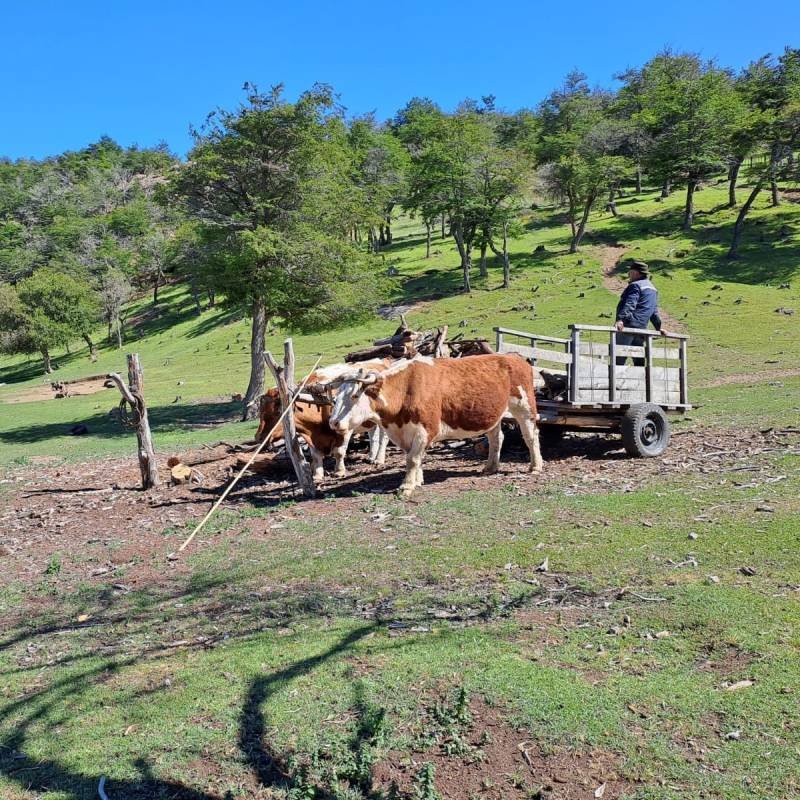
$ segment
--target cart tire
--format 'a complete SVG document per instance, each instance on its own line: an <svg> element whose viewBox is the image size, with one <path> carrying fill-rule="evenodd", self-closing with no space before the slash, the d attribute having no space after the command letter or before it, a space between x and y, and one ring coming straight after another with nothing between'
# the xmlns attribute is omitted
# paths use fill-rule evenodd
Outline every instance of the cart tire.
<svg viewBox="0 0 800 800"><path fill-rule="evenodd" d="M670 426L667 416L661 407L650 403L634 405L626 411L621 422L621 428L622 440L626 451L630 456L644 458L657 457L665 451L669 443L670 437Z"/></svg>

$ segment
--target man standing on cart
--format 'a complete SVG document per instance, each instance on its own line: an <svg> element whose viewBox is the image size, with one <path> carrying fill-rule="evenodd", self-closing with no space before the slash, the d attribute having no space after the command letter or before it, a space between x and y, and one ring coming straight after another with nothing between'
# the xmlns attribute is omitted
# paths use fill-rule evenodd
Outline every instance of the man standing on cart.
<svg viewBox="0 0 800 800"><path fill-rule="evenodd" d="M616 310L616 330L621 331L625 328L634 328L645 329L651 321L656 329L665 335L657 308L658 300L657 290L650 280L649 266L643 261L633 261L628 270L629 282L622 294ZM633 334L618 334L616 340L618 345L642 347L645 343L645 336ZM633 366L644 366L644 358L633 358ZM617 365L624 365L627 359L624 355L616 358Z"/></svg>

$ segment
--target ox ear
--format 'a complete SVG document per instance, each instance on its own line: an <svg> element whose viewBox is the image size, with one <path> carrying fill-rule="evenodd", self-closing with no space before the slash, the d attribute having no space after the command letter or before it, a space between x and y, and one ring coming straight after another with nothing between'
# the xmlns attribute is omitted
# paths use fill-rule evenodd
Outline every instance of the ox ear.
<svg viewBox="0 0 800 800"><path fill-rule="evenodd" d="M364 391L367 396L371 398L377 398L381 390L384 379L382 373L372 372L368 373L368 376L370 383L366 385Z"/></svg>

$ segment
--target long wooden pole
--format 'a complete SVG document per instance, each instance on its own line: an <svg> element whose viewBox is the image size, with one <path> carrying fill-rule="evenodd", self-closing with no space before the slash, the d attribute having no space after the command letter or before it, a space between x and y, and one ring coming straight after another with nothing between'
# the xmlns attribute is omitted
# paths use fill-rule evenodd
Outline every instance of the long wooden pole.
<svg viewBox="0 0 800 800"><path fill-rule="evenodd" d="M294 402L321 361L322 356L320 356L310 371L303 380L293 396L292 401L282 413L278 420L253 453L251 457L234 478L217 501L189 536L179 548L178 552L183 551L202 528L221 504L242 476L252 463L282 422L284 417L293 406Z"/></svg>

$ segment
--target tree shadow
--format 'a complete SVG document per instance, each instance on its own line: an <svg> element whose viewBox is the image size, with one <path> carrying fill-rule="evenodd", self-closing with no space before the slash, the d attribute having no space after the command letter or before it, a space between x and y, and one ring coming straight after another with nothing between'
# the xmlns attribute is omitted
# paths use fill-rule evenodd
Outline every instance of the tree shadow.
<svg viewBox="0 0 800 800"><path fill-rule="evenodd" d="M241 413L240 404L227 401L214 402L182 403L148 407L148 413L151 429L154 435L181 429L188 429L220 425L239 420ZM129 437L135 435L135 430L123 424L108 412L99 412L82 419L65 422L36 423L6 430L0 431L0 441L9 444L28 444L70 435L70 429L81 424L87 426L90 436L97 438L110 438Z"/></svg>

